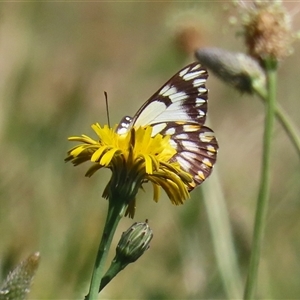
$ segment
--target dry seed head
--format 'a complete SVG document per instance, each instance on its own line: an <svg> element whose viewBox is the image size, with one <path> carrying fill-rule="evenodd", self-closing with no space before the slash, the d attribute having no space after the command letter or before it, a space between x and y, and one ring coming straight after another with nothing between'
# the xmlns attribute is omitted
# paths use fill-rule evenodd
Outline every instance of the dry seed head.
<svg viewBox="0 0 300 300"><path fill-rule="evenodd" d="M280 1L266 1L262 2L258 1L254 1L251 7L247 7L244 4L244 9L246 8L246 14L244 17L243 24L245 36L245 41L248 48L249 54L260 61L263 61L268 58L274 59L276 61L280 61L292 53L292 43L295 38L291 28L291 20L290 16Z"/></svg>

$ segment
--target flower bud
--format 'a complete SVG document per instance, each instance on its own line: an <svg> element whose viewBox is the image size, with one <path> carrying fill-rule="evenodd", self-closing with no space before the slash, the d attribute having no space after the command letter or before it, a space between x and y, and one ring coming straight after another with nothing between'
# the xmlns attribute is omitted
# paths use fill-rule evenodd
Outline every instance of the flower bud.
<svg viewBox="0 0 300 300"><path fill-rule="evenodd" d="M150 247L149 245L151 240L153 236L153 233L147 222L135 222L129 229L123 233L116 250L116 254L115 261L122 261L122 265L126 266L126 265L135 261Z"/></svg>
<svg viewBox="0 0 300 300"><path fill-rule="evenodd" d="M40 254L37 252L28 257L27 259L23 261L12 271L8 275L5 281L0 288L0 300L22 300L26 299L26 295L29 293L32 280L38 267L39 262L40 258Z"/></svg>
<svg viewBox="0 0 300 300"><path fill-rule="evenodd" d="M252 93L258 88L261 90L265 89L266 81L265 74L259 63L247 55L242 53L236 53L227 51L217 48L203 48L196 51L195 55L199 62L210 70L223 81L228 83L236 88L242 92Z"/></svg>

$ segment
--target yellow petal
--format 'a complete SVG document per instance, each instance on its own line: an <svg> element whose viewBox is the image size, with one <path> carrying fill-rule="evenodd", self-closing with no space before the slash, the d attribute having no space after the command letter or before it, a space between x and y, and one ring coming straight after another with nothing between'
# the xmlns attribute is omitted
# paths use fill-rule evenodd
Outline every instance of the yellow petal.
<svg viewBox="0 0 300 300"><path fill-rule="evenodd" d="M91 157L91 161L94 162L98 161L101 156L102 156L103 152L108 150L109 148L104 146L99 148L93 153L93 155Z"/></svg>
<svg viewBox="0 0 300 300"><path fill-rule="evenodd" d="M118 150L117 148L113 148L113 149L108 150L102 157L100 161L100 164L104 166L108 166L115 154Z"/></svg>
<svg viewBox="0 0 300 300"><path fill-rule="evenodd" d="M77 157L82 151L86 149L86 145L82 145L78 146L71 151L70 154L71 155L74 157Z"/></svg>
<svg viewBox="0 0 300 300"><path fill-rule="evenodd" d="M156 202L158 202L160 195L160 186L156 184L153 182L152 181L153 189L153 200Z"/></svg>
<svg viewBox="0 0 300 300"><path fill-rule="evenodd" d="M152 160L149 155L142 155L143 159L144 157L145 165L145 169L147 174L151 174L153 173Z"/></svg>

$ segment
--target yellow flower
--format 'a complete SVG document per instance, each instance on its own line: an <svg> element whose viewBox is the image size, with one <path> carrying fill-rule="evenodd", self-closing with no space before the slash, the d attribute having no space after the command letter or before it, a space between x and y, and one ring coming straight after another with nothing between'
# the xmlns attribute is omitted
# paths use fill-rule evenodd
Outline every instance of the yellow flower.
<svg viewBox="0 0 300 300"><path fill-rule="evenodd" d="M86 161L90 161L94 164L87 170L86 176L90 177L98 170L104 167L112 170L112 176L104 191L103 196L111 201L125 201L128 205L127 214L133 218L135 207L135 197L144 182L151 181L153 185L154 194L153 198L157 203L160 193L160 186L164 189L173 204L178 205L183 203L189 196L189 189L195 186L192 176L181 169L178 163L170 161L177 151L169 144L170 136L164 136L158 133L152 138L152 126L134 128L122 135L116 133L115 128L111 128L105 124L102 128L98 123L91 126L99 138L97 141L85 135L78 137L70 137L69 141L76 141L82 143L68 151L68 156L65 161L71 161L76 166Z"/></svg>

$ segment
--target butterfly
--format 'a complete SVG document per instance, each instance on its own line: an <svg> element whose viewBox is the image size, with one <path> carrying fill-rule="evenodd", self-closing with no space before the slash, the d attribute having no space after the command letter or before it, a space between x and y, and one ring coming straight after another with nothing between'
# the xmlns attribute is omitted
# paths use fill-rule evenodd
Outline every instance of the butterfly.
<svg viewBox="0 0 300 300"><path fill-rule="evenodd" d="M133 117L125 116L120 122L116 129L117 134L123 134L135 127L144 126L148 125L152 126L152 136L158 134L170 136L170 143L172 147L176 149L177 153L171 158L171 162L178 162L182 169L192 175L195 183L195 187L190 187L190 190L199 185L210 175L217 156L218 144L213 131L204 125L206 119L207 111L208 90L205 85L208 75L207 70L198 63L194 62L179 71L169 80L151 97L145 102Z"/></svg>

